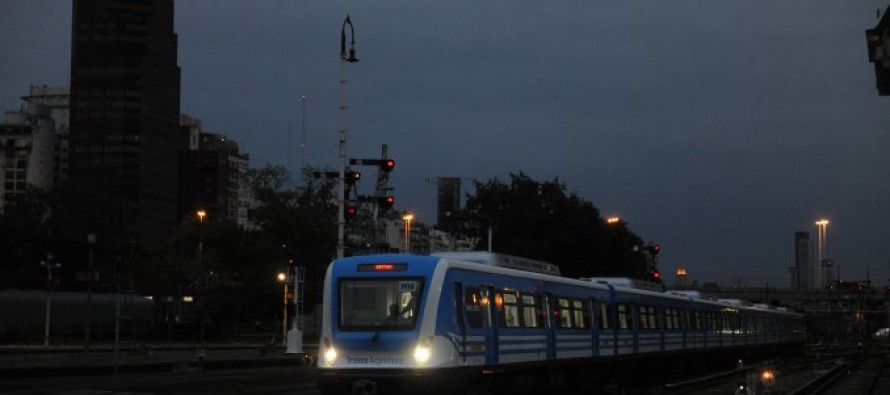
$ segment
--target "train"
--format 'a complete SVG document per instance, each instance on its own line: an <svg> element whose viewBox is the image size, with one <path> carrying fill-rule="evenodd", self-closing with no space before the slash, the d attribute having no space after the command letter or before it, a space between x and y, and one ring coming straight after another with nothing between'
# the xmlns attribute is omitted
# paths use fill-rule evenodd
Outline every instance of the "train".
<svg viewBox="0 0 890 395"><path fill-rule="evenodd" d="M783 309L740 302L710 300L691 293L665 292L635 280L611 278L569 278L560 276L558 267L545 262L497 253L473 251L438 253L428 255L386 254L347 257L333 261L327 269L323 290L322 323L316 367L319 387L323 394L461 393L472 394L514 393L545 388L596 389L608 385L676 377L696 367L709 367L799 349L805 340L803 315Z"/></svg>

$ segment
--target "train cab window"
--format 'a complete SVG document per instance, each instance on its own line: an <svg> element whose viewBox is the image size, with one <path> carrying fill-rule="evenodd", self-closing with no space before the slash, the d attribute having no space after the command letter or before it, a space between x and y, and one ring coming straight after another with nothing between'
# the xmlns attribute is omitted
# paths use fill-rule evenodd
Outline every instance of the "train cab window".
<svg viewBox="0 0 890 395"><path fill-rule="evenodd" d="M339 324L341 330L409 330L414 328L420 304L418 299L422 294L423 280L419 278L401 278L369 279L344 279L339 282Z"/></svg>
<svg viewBox="0 0 890 395"><path fill-rule="evenodd" d="M609 307L606 303L600 302L595 305L597 305L596 312L597 320L597 324L599 329L610 329L610 320Z"/></svg>
<svg viewBox="0 0 890 395"><path fill-rule="evenodd" d="M630 329L632 324L631 317L631 312L627 304L617 304L617 321L618 329Z"/></svg>
<svg viewBox="0 0 890 395"><path fill-rule="evenodd" d="M467 325L472 328L482 328L484 323L484 308L487 304L483 302L479 287L467 287L464 293L464 307Z"/></svg>

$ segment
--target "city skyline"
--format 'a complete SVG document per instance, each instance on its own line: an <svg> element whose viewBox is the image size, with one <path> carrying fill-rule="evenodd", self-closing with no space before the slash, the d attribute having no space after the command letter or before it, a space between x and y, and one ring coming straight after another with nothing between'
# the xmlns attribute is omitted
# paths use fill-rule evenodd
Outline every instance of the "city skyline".
<svg viewBox="0 0 890 395"><path fill-rule="evenodd" d="M620 216L643 238L661 243L662 273L685 267L692 278L707 281L787 284L795 231L816 232L815 219L831 219L826 255L838 264L845 278L863 278L867 266L875 278L888 279L890 219L888 100L877 97L873 67L868 61L864 31L876 25L875 11L886 3L840 4L820 0L803 8L789 0L772 4L705 4L689 1L668 5L645 1L612 5L571 2L555 6L526 2L401 4L394 2L300 2L191 1L175 3L182 84L182 113L201 119L207 131L231 136L251 156L252 165L301 163L301 95L306 95L307 165L334 168L337 164L339 37L341 21L349 14L354 22L358 63L347 66L350 157L375 157L384 143L397 164L392 176L397 209L416 211L420 222L435 223L436 187L425 180L437 177L460 177L464 192L472 192L471 180L505 179L519 170L537 179L559 178L569 189L601 209L603 216ZM15 110L30 84L69 85L71 2L45 0L4 2L0 7L0 46L10 59L0 67L0 103L4 112Z"/></svg>

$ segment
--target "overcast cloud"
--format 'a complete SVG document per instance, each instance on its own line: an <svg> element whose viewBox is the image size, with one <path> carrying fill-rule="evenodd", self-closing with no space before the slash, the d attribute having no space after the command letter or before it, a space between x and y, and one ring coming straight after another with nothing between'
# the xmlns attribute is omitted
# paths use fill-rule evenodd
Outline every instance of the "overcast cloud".
<svg viewBox="0 0 890 395"><path fill-rule="evenodd" d="M621 215L640 236L662 243L662 272L685 266L698 280L787 286L795 230L809 230L816 239L814 219L828 216L828 255L840 265L844 278L861 279L870 266L873 280L883 285L890 275L890 99L878 97L863 32L877 23L876 10L887 6L881 1L792 0L558 1L329 1L260 1L190 0L176 2L176 28L182 77L182 111L203 121L205 130L225 134L239 142L255 167L274 162L296 168L300 162L301 94L307 94L305 162L317 167L336 167L339 121L339 33L347 12L354 21L358 62L347 67L349 151L351 157L376 157L383 143L398 163L392 179L399 210L417 210L421 222L434 223L435 187L424 179L440 176L462 176L466 192L471 180L506 179L511 172L523 171L538 180L561 179L569 190L594 203L606 215ZM0 109L16 110L29 84L67 85L69 72L71 4L65 0L0 0Z"/></svg>

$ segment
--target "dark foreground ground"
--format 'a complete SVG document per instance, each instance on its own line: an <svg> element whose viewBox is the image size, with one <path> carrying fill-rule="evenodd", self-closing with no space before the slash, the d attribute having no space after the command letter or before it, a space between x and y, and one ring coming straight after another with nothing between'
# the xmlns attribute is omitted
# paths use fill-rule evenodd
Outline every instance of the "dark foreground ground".
<svg viewBox="0 0 890 395"><path fill-rule="evenodd" d="M284 394L315 393L314 369L308 353L287 353L285 348L258 344L209 344L204 346L189 344L170 344L150 345L120 347L116 357L112 347L103 345L93 346L88 354L82 346L34 347L0 346L0 393L5 394Z"/></svg>

